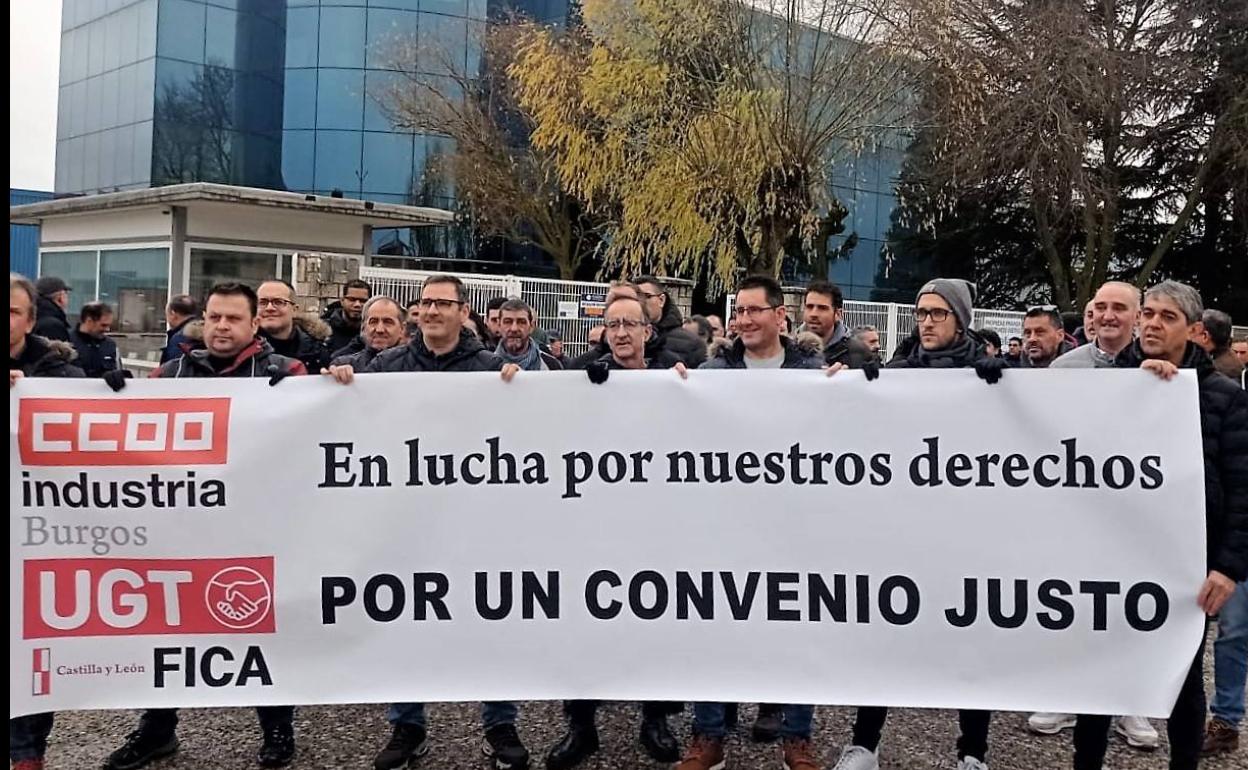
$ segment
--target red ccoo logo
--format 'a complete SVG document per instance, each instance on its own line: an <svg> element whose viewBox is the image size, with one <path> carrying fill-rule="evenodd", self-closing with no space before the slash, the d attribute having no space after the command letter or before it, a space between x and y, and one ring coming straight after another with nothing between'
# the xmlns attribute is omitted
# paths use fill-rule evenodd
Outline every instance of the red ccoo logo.
<svg viewBox="0 0 1248 770"><path fill-rule="evenodd" d="M44 696L50 694L51 675L50 648L35 648L33 652L32 669L32 696Z"/></svg>
<svg viewBox="0 0 1248 770"><path fill-rule="evenodd" d="M227 456L230 398L152 399L107 399L29 398L20 400L19 423L19 447L22 464L30 466L140 466L225 464Z"/></svg>
<svg viewBox="0 0 1248 770"><path fill-rule="evenodd" d="M25 560L23 567L23 639L128 635L250 634L275 632L274 591L274 561L271 556L203 559L137 559L85 558Z"/></svg>

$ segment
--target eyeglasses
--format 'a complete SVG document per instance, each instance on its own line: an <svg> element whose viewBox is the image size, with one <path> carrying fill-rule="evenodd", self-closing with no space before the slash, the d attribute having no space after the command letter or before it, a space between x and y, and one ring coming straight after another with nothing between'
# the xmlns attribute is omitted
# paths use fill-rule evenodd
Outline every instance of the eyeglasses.
<svg viewBox="0 0 1248 770"><path fill-rule="evenodd" d="M944 323L951 315L951 310L940 308L915 308L913 312L913 316L916 322L922 323L930 318L935 323Z"/></svg>
<svg viewBox="0 0 1248 770"><path fill-rule="evenodd" d="M622 328L628 331L633 331L645 325L645 322L633 319L614 319L606 322L605 327L609 330L613 331Z"/></svg>
<svg viewBox="0 0 1248 770"><path fill-rule="evenodd" d="M292 301L280 298L259 298L257 301L257 305L262 308L266 307L281 308L287 305L295 305L296 303Z"/></svg>
<svg viewBox="0 0 1248 770"><path fill-rule="evenodd" d="M776 309L779 305L769 305L765 306L736 306L733 310L733 315L738 318L747 317L755 317L762 314Z"/></svg>
<svg viewBox="0 0 1248 770"><path fill-rule="evenodd" d="M1051 304L1044 304L1042 305L1038 305L1032 306L1027 309L1027 313L1054 313L1059 311L1058 306Z"/></svg>
<svg viewBox="0 0 1248 770"><path fill-rule="evenodd" d="M448 311L458 306L465 304L464 302L456 300L444 299L422 298L418 302L420 309L429 309L435 307L441 311Z"/></svg>

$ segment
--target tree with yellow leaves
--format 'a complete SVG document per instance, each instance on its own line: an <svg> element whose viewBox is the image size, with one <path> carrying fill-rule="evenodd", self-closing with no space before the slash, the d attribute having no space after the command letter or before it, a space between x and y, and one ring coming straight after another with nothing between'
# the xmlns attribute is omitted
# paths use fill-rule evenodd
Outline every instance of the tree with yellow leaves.
<svg viewBox="0 0 1248 770"><path fill-rule="evenodd" d="M789 0L772 4L742 0L584 0L584 24L564 30L524 25L508 72L516 84L517 101L533 120L532 145L552 159L562 185L608 223L606 264L625 273L654 270L730 285L740 271L776 274L785 249L798 242L806 254L824 253L817 239L828 237L827 218L839 212L827 180L833 164L905 128L914 63L895 53L873 15L851 0Z"/></svg>

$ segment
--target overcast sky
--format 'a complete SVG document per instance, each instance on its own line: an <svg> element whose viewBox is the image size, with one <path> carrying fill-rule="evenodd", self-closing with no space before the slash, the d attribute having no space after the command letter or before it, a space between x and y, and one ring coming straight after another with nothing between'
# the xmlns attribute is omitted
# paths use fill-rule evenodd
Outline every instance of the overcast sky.
<svg viewBox="0 0 1248 770"><path fill-rule="evenodd" d="M54 182L55 138L58 83L61 1L57 0L10 0L10 187L52 191Z"/></svg>

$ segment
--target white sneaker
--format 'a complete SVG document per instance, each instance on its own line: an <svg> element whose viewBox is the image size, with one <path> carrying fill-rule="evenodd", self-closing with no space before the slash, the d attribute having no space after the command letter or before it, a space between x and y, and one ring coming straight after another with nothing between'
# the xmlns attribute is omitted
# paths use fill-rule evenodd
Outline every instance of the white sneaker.
<svg viewBox="0 0 1248 770"><path fill-rule="evenodd" d="M959 760L958 770L989 770L989 766L980 760L969 756Z"/></svg>
<svg viewBox="0 0 1248 770"><path fill-rule="evenodd" d="M878 754L860 746L848 746L843 749L840 758L831 770L879 770Z"/></svg>
<svg viewBox="0 0 1248 770"><path fill-rule="evenodd" d="M1121 716L1114 720L1114 729L1116 733L1123 737L1130 747L1148 751L1155 750L1159 745L1159 735L1157 731L1146 718L1138 716Z"/></svg>
<svg viewBox="0 0 1248 770"><path fill-rule="evenodd" d="M1066 729L1075 727L1076 718L1073 714L1038 712L1031 715L1028 719L1028 727L1032 732L1043 735L1055 735Z"/></svg>

